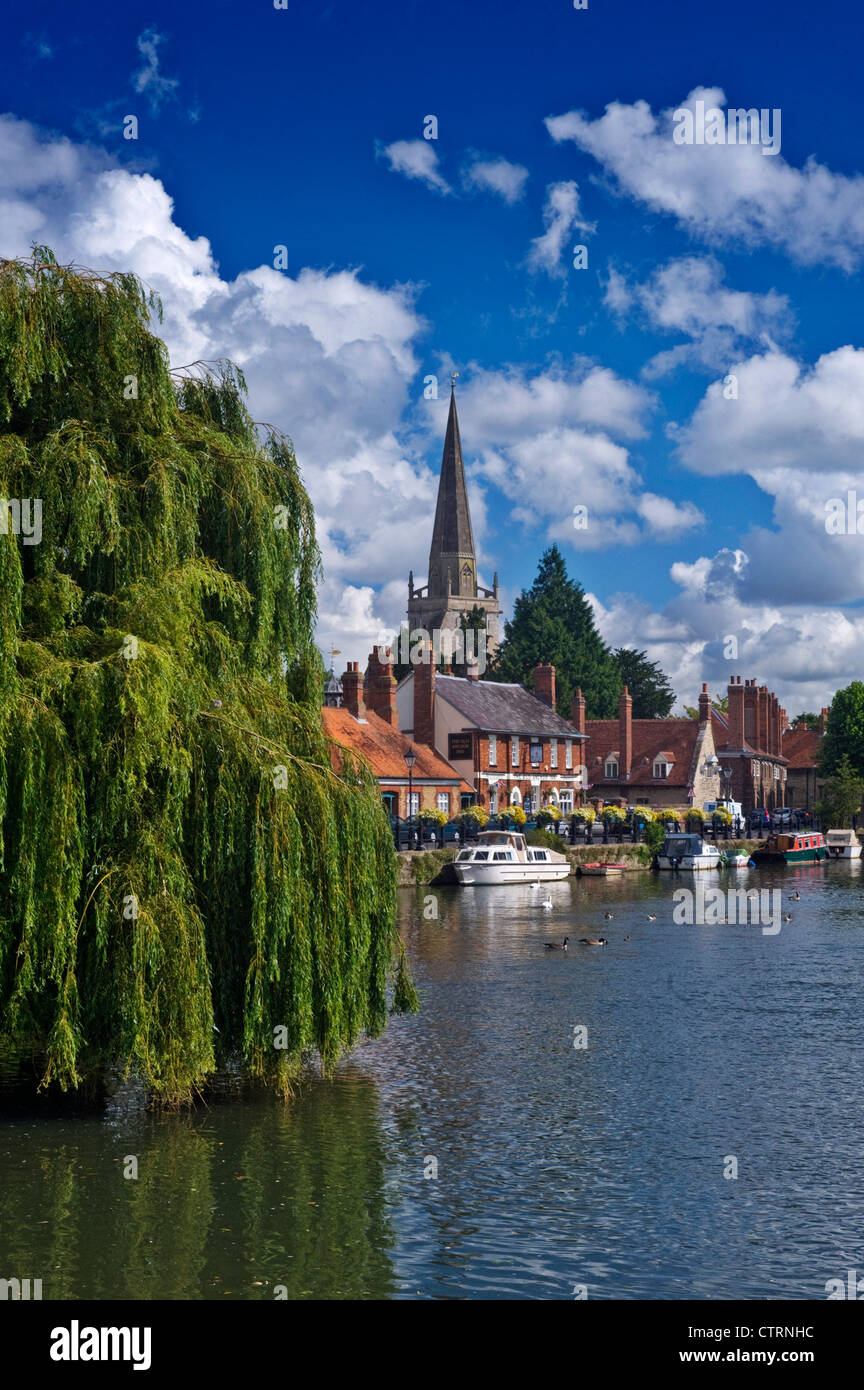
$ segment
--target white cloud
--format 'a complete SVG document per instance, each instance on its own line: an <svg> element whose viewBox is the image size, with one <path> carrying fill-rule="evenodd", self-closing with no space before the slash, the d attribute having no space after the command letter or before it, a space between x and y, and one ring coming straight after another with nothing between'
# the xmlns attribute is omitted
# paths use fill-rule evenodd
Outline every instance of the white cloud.
<svg viewBox="0 0 864 1390"><path fill-rule="evenodd" d="M432 143L424 139L396 141L388 145L376 144L376 153L379 158L384 158L388 161L391 171L422 182L428 187L442 194L449 194L451 189L441 174L437 152Z"/></svg>
<svg viewBox="0 0 864 1390"><path fill-rule="evenodd" d="M164 76L160 71L158 49L166 38L151 26L137 37L136 44L142 59L141 67L133 74L132 82L135 92L146 94L151 113L156 115L164 102L175 97L179 83L177 79Z"/></svg>
<svg viewBox="0 0 864 1390"><path fill-rule="evenodd" d="M546 193L546 200L543 211L543 221L546 229L542 235L532 240L528 260L529 267L535 270L542 270L553 277L561 277L564 273L560 263L568 239L572 232L577 231L588 234L595 230L594 224L586 222L581 215L578 184L571 180L548 185Z"/></svg>
<svg viewBox="0 0 864 1390"><path fill-rule="evenodd" d="M784 250L793 260L804 264L827 263L852 271L864 255L864 177L837 174L811 157L801 170L789 165L780 154L765 158L757 144L679 145L673 142L673 110L662 110L656 117L644 99L629 105L615 101L608 105L603 116L593 120L576 110L546 119L547 129L555 142L568 140L595 157L617 181L620 190L654 209L672 215L692 233L716 244L770 245ZM696 88L682 105L692 109L696 100L723 107L726 95L719 89Z"/></svg>
<svg viewBox="0 0 864 1390"><path fill-rule="evenodd" d="M689 341L656 355L642 371L647 377L659 377L679 365L705 371L725 370L733 357L756 344L773 346L790 334L792 317L786 297L771 291L763 295L733 290L724 285L724 269L714 257L688 257L673 260L656 270L643 284L629 283L623 275L613 269L606 284L605 303L620 316L636 309L651 329L685 335Z"/></svg>
<svg viewBox="0 0 864 1390"><path fill-rule="evenodd" d="M530 172L523 166L509 161L502 157L492 157L486 158L472 154L468 163L463 167L461 176L464 187L470 191L491 192L499 196L508 204L514 204L522 198Z"/></svg>

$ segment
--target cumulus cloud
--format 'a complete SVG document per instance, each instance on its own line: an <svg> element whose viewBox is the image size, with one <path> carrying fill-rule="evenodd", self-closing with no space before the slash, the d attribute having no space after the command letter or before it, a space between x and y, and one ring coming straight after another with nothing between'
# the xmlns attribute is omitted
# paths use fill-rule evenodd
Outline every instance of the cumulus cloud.
<svg viewBox="0 0 864 1390"><path fill-rule="evenodd" d="M548 539L564 540L583 550L635 544L649 536L662 542L705 521L693 504L678 505L645 490L626 446L643 435L655 401L644 388L582 358L570 363L534 369L514 365L495 371L473 366L458 400L467 460L475 478L498 489L511 501L510 518L520 524L544 529ZM574 526L574 507L588 507L588 526ZM434 417L437 436L443 427L443 405Z"/></svg>
<svg viewBox="0 0 864 1390"><path fill-rule="evenodd" d="M532 240L528 260L531 269L544 271L552 277L562 277L564 273L561 262L566 243L572 232L577 231L588 234L595 230L595 224L585 221L580 210L580 197L577 182L565 181L552 184L547 187L545 204L543 210L544 234Z"/></svg>
<svg viewBox="0 0 864 1390"><path fill-rule="evenodd" d="M655 355L642 371L647 377L660 377L680 365L707 372L725 368L734 356L755 345L772 346L790 336L793 317L786 297L771 290L764 295L734 290L724 285L724 267L713 257L683 257L656 269L646 282L632 283L613 267L606 282L604 301L612 312L622 316L634 313L651 329L687 336L689 341Z"/></svg>
<svg viewBox="0 0 864 1390"><path fill-rule="evenodd" d="M502 198L507 204L514 204L522 198L530 172L523 166L509 161L502 157L484 157L473 154L461 170L462 183L466 190L480 192L491 192Z"/></svg>
<svg viewBox="0 0 864 1390"><path fill-rule="evenodd" d="M811 157L801 169L791 165L779 154L766 158L757 144L680 145L673 142L673 112L670 108L655 115L646 101L640 100L630 105L614 100L596 120L576 110L546 119L546 127L555 142L571 141L598 160L621 191L657 211L671 215L692 234L716 244L769 245L783 250L792 260L804 264L830 263L850 272L860 263L864 249L864 177L837 174ZM697 100L723 108L726 97L721 89L696 88L681 105L692 110Z"/></svg>
<svg viewBox="0 0 864 1390"><path fill-rule="evenodd" d="M388 145L376 144L377 157L386 159L392 172L423 182L426 186L441 194L448 194L452 191L440 172L438 155L432 143L422 138L411 140L396 141Z"/></svg>

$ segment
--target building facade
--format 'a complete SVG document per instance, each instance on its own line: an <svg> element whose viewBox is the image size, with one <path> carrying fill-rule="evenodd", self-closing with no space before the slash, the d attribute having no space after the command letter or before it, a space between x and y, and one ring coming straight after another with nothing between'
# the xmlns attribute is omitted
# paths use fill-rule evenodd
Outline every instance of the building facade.
<svg viewBox="0 0 864 1390"><path fill-rule="evenodd" d="M691 805L703 810L706 802L715 801L721 793L720 771L714 740L711 700L704 684L699 699L699 718L632 719L632 699L626 686L620 695L618 720L584 720L584 700L577 696L574 712L577 727L588 734L587 771L587 797L598 807L607 801L658 808L686 808Z"/></svg>
<svg viewBox="0 0 864 1390"><path fill-rule="evenodd" d="M782 748L782 730L786 716L775 695L764 685L758 687L755 679L742 681L738 675L727 686L727 712L712 710L716 750L722 766L727 772L724 782L732 799L740 802L745 813L755 810L771 810L789 804L786 799L787 760Z"/></svg>
<svg viewBox="0 0 864 1390"><path fill-rule="evenodd" d="M492 815L507 807L519 806L529 815L550 803L566 814L582 802L585 736L555 712L555 667L543 664L535 668L533 693L522 685L482 681L472 674L465 678L438 674L432 661L418 662L398 686L397 701L400 722L417 744L433 747L472 785L475 801Z"/></svg>
<svg viewBox="0 0 864 1390"><path fill-rule="evenodd" d="M786 805L791 809L800 809L812 811L816 803L822 799L825 781L819 774L821 748L828 712L824 707L820 713L819 730L785 728L782 737L782 751L787 762Z"/></svg>

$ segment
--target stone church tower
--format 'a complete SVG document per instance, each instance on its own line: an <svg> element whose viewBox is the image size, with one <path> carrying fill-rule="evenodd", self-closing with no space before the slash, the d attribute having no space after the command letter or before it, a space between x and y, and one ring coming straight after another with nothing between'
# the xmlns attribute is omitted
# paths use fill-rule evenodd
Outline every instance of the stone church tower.
<svg viewBox="0 0 864 1390"><path fill-rule="evenodd" d="M489 657L496 651L500 635L500 612L497 572L491 590L478 585L476 563L454 389L451 382L451 396L428 569L428 584L415 589L412 571L408 585L408 624L411 629L458 629L462 613L469 613L476 606L486 614L486 652Z"/></svg>

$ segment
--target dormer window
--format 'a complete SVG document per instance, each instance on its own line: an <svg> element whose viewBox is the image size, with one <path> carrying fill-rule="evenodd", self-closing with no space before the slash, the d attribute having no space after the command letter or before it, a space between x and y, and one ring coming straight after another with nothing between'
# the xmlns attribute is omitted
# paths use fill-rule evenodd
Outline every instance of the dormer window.
<svg viewBox="0 0 864 1390"><path fill-rule="evenodd" d="M669 772L669 764L664 757L661 755L654 759L653 768L653 777L660 780L667 779Z"/></svg>
<svg viewBox="0 0 864 1390"><path fill-rule="evenodd" d="M613 755L606 758L605 769L605 775L607 779L617 779L619 774L619 766L617 758Z"/></svg>

